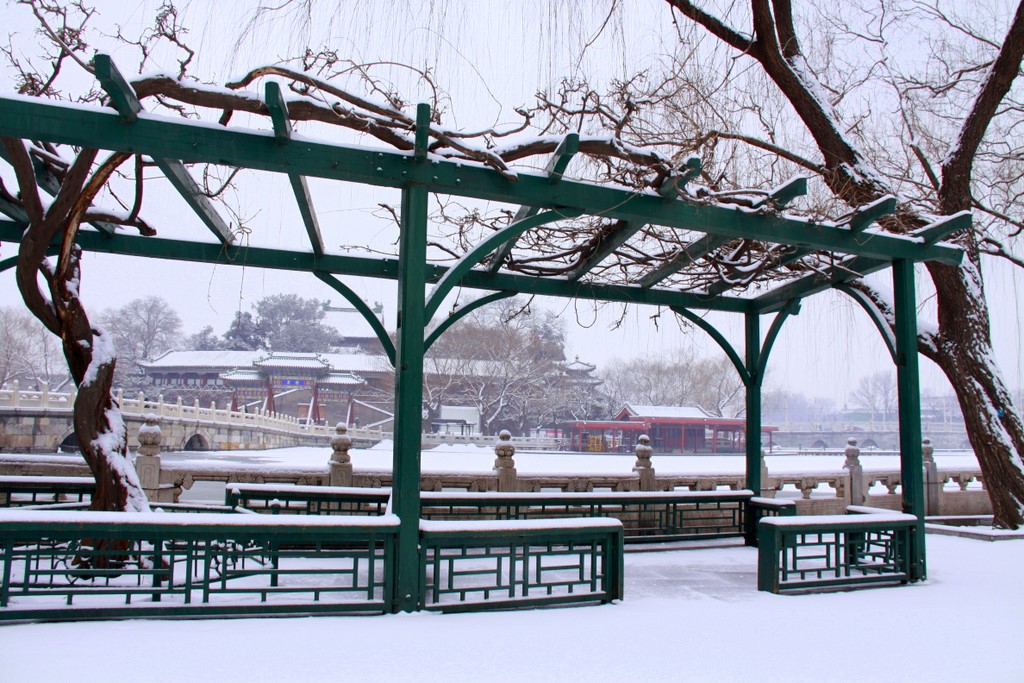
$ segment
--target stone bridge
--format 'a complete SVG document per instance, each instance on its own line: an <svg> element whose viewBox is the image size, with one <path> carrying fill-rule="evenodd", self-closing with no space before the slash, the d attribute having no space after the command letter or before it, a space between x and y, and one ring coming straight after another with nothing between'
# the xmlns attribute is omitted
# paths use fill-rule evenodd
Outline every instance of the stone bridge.
<svg viewBox="0 0 1024 683"><path fill-rule="evenodd" d="M204 408L197 403L192 406L142 398L127 398L119 393L118 398L129 436L129 446L133 451L138 449L137 435L148 414L156 414L161 425L165 448L176 450L257 450L295 446L321 446L329 441L334 432L333 426L307 425L290 416L260 412L254 413L219 409L214 405ZM20 390L16 382L13 388L0 390L0 452L53 452L77 449L72 420L73 393L50 392L45 387L41 390ZM378 430L354 429L349 432L356 444L367 446L378 442L385 436Z"/></svg>
<svg viewBox="0 0 1024 683"><path fill-rule="evenodd" d="M789 450L841 450L846 447L848 438L856 438L860 448L868 450L899 451L899 431L890 429L871 430L846 428L842 430L803 430L786 431L782 430L772 433L773 446ZM934 428L924 423L922 427L922 435L929 439L936 449L947 450L961 450L970 448L966 432L962 429L950 429L949 425L940 425Z"/></svg>

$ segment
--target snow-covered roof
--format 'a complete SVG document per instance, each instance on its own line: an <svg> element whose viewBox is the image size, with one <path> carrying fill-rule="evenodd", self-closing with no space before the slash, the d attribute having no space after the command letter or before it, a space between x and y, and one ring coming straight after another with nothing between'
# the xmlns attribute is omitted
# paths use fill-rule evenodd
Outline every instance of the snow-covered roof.
<svg viewBox="0 0 1024 683"><path fill-rule="evenodd" d="M227 369L243 366L251 366L255 359L266 353L262 351L236 351L219 350L215 351L170 351L151 361L140 361L139 365L147 369L160 370L194 368L222 368Z"/></svg>
<svg viewBox="0 0 1024 683"><path fill-rule="evenodd" d="M333 371L360 373L390 371L391 366L386 356L382 354L354 353L276 353L265 351L171 351L152 361L143 361L139 364L151 371L211 369L226 372L236 369L260 367L323 368Z"/></svg>
<svg viewBox="0 0 1024 683"><path fill-rule="evenodd" d="M619 416L627 412L630 416L649 418L688 419L706 419L715 417L699 406L667 406L635 405L628 402L619 412Z"/></svg>
<svg viewBox="0 0 1024 683"><path fill-rule="evenodd" d="M330 367L329 362L318 353L277 353L271 352L252 361L255 367L266 368L286 368L293 369L297 368L322 370Z"/></svg>

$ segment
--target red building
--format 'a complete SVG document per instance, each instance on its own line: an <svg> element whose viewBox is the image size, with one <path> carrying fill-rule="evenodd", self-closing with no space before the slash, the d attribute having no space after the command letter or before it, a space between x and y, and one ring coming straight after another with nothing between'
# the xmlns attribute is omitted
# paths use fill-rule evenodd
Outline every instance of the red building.
<svg viewBox="0 0 1024 683"><path fill-rule="evenodd" d="M570 450L581 452L632 452L640 435L647 434L655 451L663 453L739 453L745 450L745 420L740 418L725 418L713 416L699 407L657 406L635 405L627 403L611 421L585 420L566 423L564 429ZM771 449L772 434L778 427L763 426L761 431L766 448Z"/></svg>

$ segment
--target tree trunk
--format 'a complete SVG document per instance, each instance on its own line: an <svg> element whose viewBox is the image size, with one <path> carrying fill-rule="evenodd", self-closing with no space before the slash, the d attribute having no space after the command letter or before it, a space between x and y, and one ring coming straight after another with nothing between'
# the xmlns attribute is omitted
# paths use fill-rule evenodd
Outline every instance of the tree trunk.
<svg viewBox="0 0 1024 683"><path fill-rule="evenodd" d="M38 194L32 160L22 140L4 138L3 142L16 174L23 204L29 223L19 247L16 277L20 292L28 308L51 332L60 337L70 373L78 390L74 411L75 433L84 458L97 483L89 509L111 511L148 511L148 503L128 453L126 428L111 390L116 359L113 347L102 332L91 324L80 299L80 248L74 243L82 216L111 174L129 156L121 154L113 155L93 171L96 150L83 149L63 177L60 190L48 208L44 208ZM59 242L60 250L55 265L46 258L52 242ZM105 555L103 562L116 562L118 558ZM47 284L47 293L40 286L40 279Z"/></svg>
<svg viewBox="0 0 1024 683"><path fill-rule="evenodd" d="M1020 456L1024 451L1024 426L1019 415L1014 411L1012 399L996 370L991 344L988 309L984 295L976 250L969 250L960 268L930 263L928 269L937 290L939 329L935 345L921 344L921 352L939 365L950 381L962 411L969 440L981 467L984 484L992 503L994 515L993 525L998 528L1016 529L1024 525L1024 465Z"/></svg>

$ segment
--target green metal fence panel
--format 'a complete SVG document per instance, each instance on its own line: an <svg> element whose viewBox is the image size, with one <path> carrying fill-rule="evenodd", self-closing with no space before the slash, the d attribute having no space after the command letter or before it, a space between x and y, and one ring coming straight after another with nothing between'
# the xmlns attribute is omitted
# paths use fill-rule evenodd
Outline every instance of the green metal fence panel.
<svg viewBox="0 0 1024 683"><path fill-rule="evenodd" d="M83 512L0 513L0 619L67 619L151 616L389 612L397 520L392 517L351 520L336 517L296 520L254 515L193 514L186 516L172 515Z"/></svg>
<svg viewBox="0 0 1024 683"><path fill-rule="evenodd" d="M913 534L917 532L917 520L913 515L895 514L872 515L764 518L758 525L759 562L758 567L758 590L776 593L787 591L886 583L905 583L911 580L911 542Z"/></svg>
<svg viewBox="0 0 1024 683"><path fill-rule="evenodd" d="M0 508L28 506L33 506L50 503L80 503L90 500L95 490L95 483L93 479L84 477L40 477L18 476L0 476Z"/></svg>
<svg viewBox="0 0 1024 683"><path fill-rule="evenodd" d="M444 611L473 611L496 608L545 606L586 602L603 604L623 597L622 525L614 520L589 520L568 526L558 522L422 522L420 536L422 552L420 567L420 608Z"/></svg>

